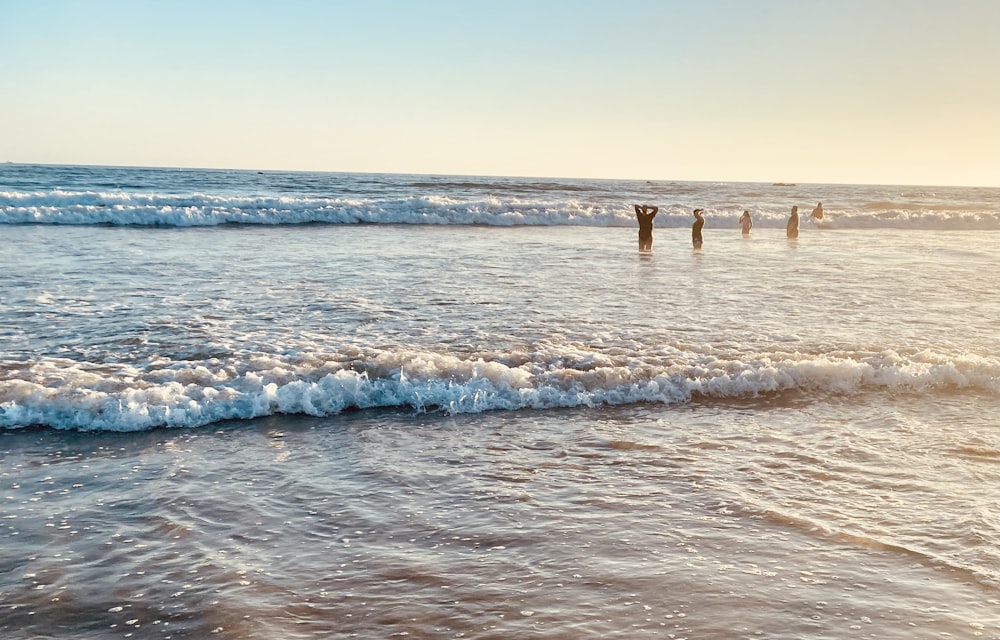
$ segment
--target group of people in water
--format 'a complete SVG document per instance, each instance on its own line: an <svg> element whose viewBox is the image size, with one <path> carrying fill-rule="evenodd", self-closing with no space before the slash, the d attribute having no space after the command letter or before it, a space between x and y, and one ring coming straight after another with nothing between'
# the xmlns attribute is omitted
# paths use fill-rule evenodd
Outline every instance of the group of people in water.
<svg viewBox="0 0 1000 640"><path fill-rule="evenodd" d="M634 206L639 226L638 240L640 253L651 253L653 236L653 220L659 210L656 206L635 204ZM702 232L705 222L703 208L697 208L693 210L695 221L692 225L692 241L694 249L700 249L703 243ZM793 206L786 227L786 234L789 239L798 238L799 226L798 206ZM739 222L743 236L748 236L753 226L753 222L749 210L744 210ZM811 216L817 220L822 220L824 216L822 201L812 211Z"/></svg>

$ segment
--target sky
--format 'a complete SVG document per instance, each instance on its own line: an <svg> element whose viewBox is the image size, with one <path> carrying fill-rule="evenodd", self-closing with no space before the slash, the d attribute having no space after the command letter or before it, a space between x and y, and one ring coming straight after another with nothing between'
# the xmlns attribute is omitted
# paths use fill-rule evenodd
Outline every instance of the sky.
<svg viewBox="0 0 1000 640"><path fill-rule="evenodd" d="M0 0L0 162L632 179L922 185L1000 186L1000 3L995 0L473 0L350 1Z"/></svg>

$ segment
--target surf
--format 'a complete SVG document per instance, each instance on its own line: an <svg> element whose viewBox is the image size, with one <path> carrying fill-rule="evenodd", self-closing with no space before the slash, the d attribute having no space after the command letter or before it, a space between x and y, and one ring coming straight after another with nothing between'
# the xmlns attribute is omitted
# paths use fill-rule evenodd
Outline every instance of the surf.
<svg viewBox="0 0 1000 640"><path fill-rule="evenodd" d="M538 347L538 351L461 355L413 349L356 349L288 355L257 353L198 361L168 361L145 365L99 364L49 358L34 362L0 362L0 427L45 426L58 429L132 431L164 427L196 427L226 420L253 418L277 414L334 415L348 410L399 407L452 414L652 403L667 405L765 397L851 396L866 393L969 393L1000 395L1000 358L924 350L907 353L902 351L811 353L778 351L745 355L710 349L694 352L676 348L629 354Z"/></svg>

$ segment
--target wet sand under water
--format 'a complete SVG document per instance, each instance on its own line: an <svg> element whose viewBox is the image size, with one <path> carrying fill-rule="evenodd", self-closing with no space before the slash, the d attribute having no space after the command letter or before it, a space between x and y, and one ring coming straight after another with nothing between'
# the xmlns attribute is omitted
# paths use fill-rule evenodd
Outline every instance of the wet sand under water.
<svg viewBox="0 0 1000 640"><path fill-rule="evenodd" d="M988 419L972 424L961 418L993 407L993 398L919 400L880 396L805 402L756 400L671 407L656 405L454 415L385 410L352 412L330 417L277 416L198 428L115 434L30 429L0 433L0 635L11 640L45 637L102 638L636 638L1000 638L1000 600L989 540L962 539L978 526L967 518L995 518L998 455Z"/></svg>

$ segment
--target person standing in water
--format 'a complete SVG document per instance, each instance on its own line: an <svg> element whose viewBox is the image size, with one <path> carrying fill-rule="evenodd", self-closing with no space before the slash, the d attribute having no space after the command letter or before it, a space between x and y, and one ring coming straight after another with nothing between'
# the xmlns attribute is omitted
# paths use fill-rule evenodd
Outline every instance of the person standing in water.
<svg viewBox="0 0 1000 640"><path fill-rule="evenodd" d="M743 236L747 236L749 235L753 225L753 222L750 215L748 210L744 210L739 222L741 226Z"/></svg>
<svg viewBox="0 0 1000 640"><path fill-rule="evenodd" d="M651 252L653 236L653 221L658 211L658 207L654 206L636 204L634 206L639 225L638 240L639 252L644 253Z"/></svg>
<svg viewBox="0 0 1000 640"><path fill-rule="evenodd" d="M696 219L692 226L692 237L693 247L696 249L701 249L703 241L702 236L702 229L705 223L703 215L703 209L699 208L693 211L693 214Z"/></svg>
<svg viewBox="0 0 1000 640"><path fill-rule="evenodd" d="M813 210L811 214L814 219L818 220L822 220L824 216L823 207L822 202L819 202L817 206Z"/></svg>
<svg viewBox="0 0 1000 640"><path fill-rule="evenodd" d="M797 238L799 233L799 226L798 207L796 206L792 206L790 217L786 225L786 234L789 239Z"/></svg>

